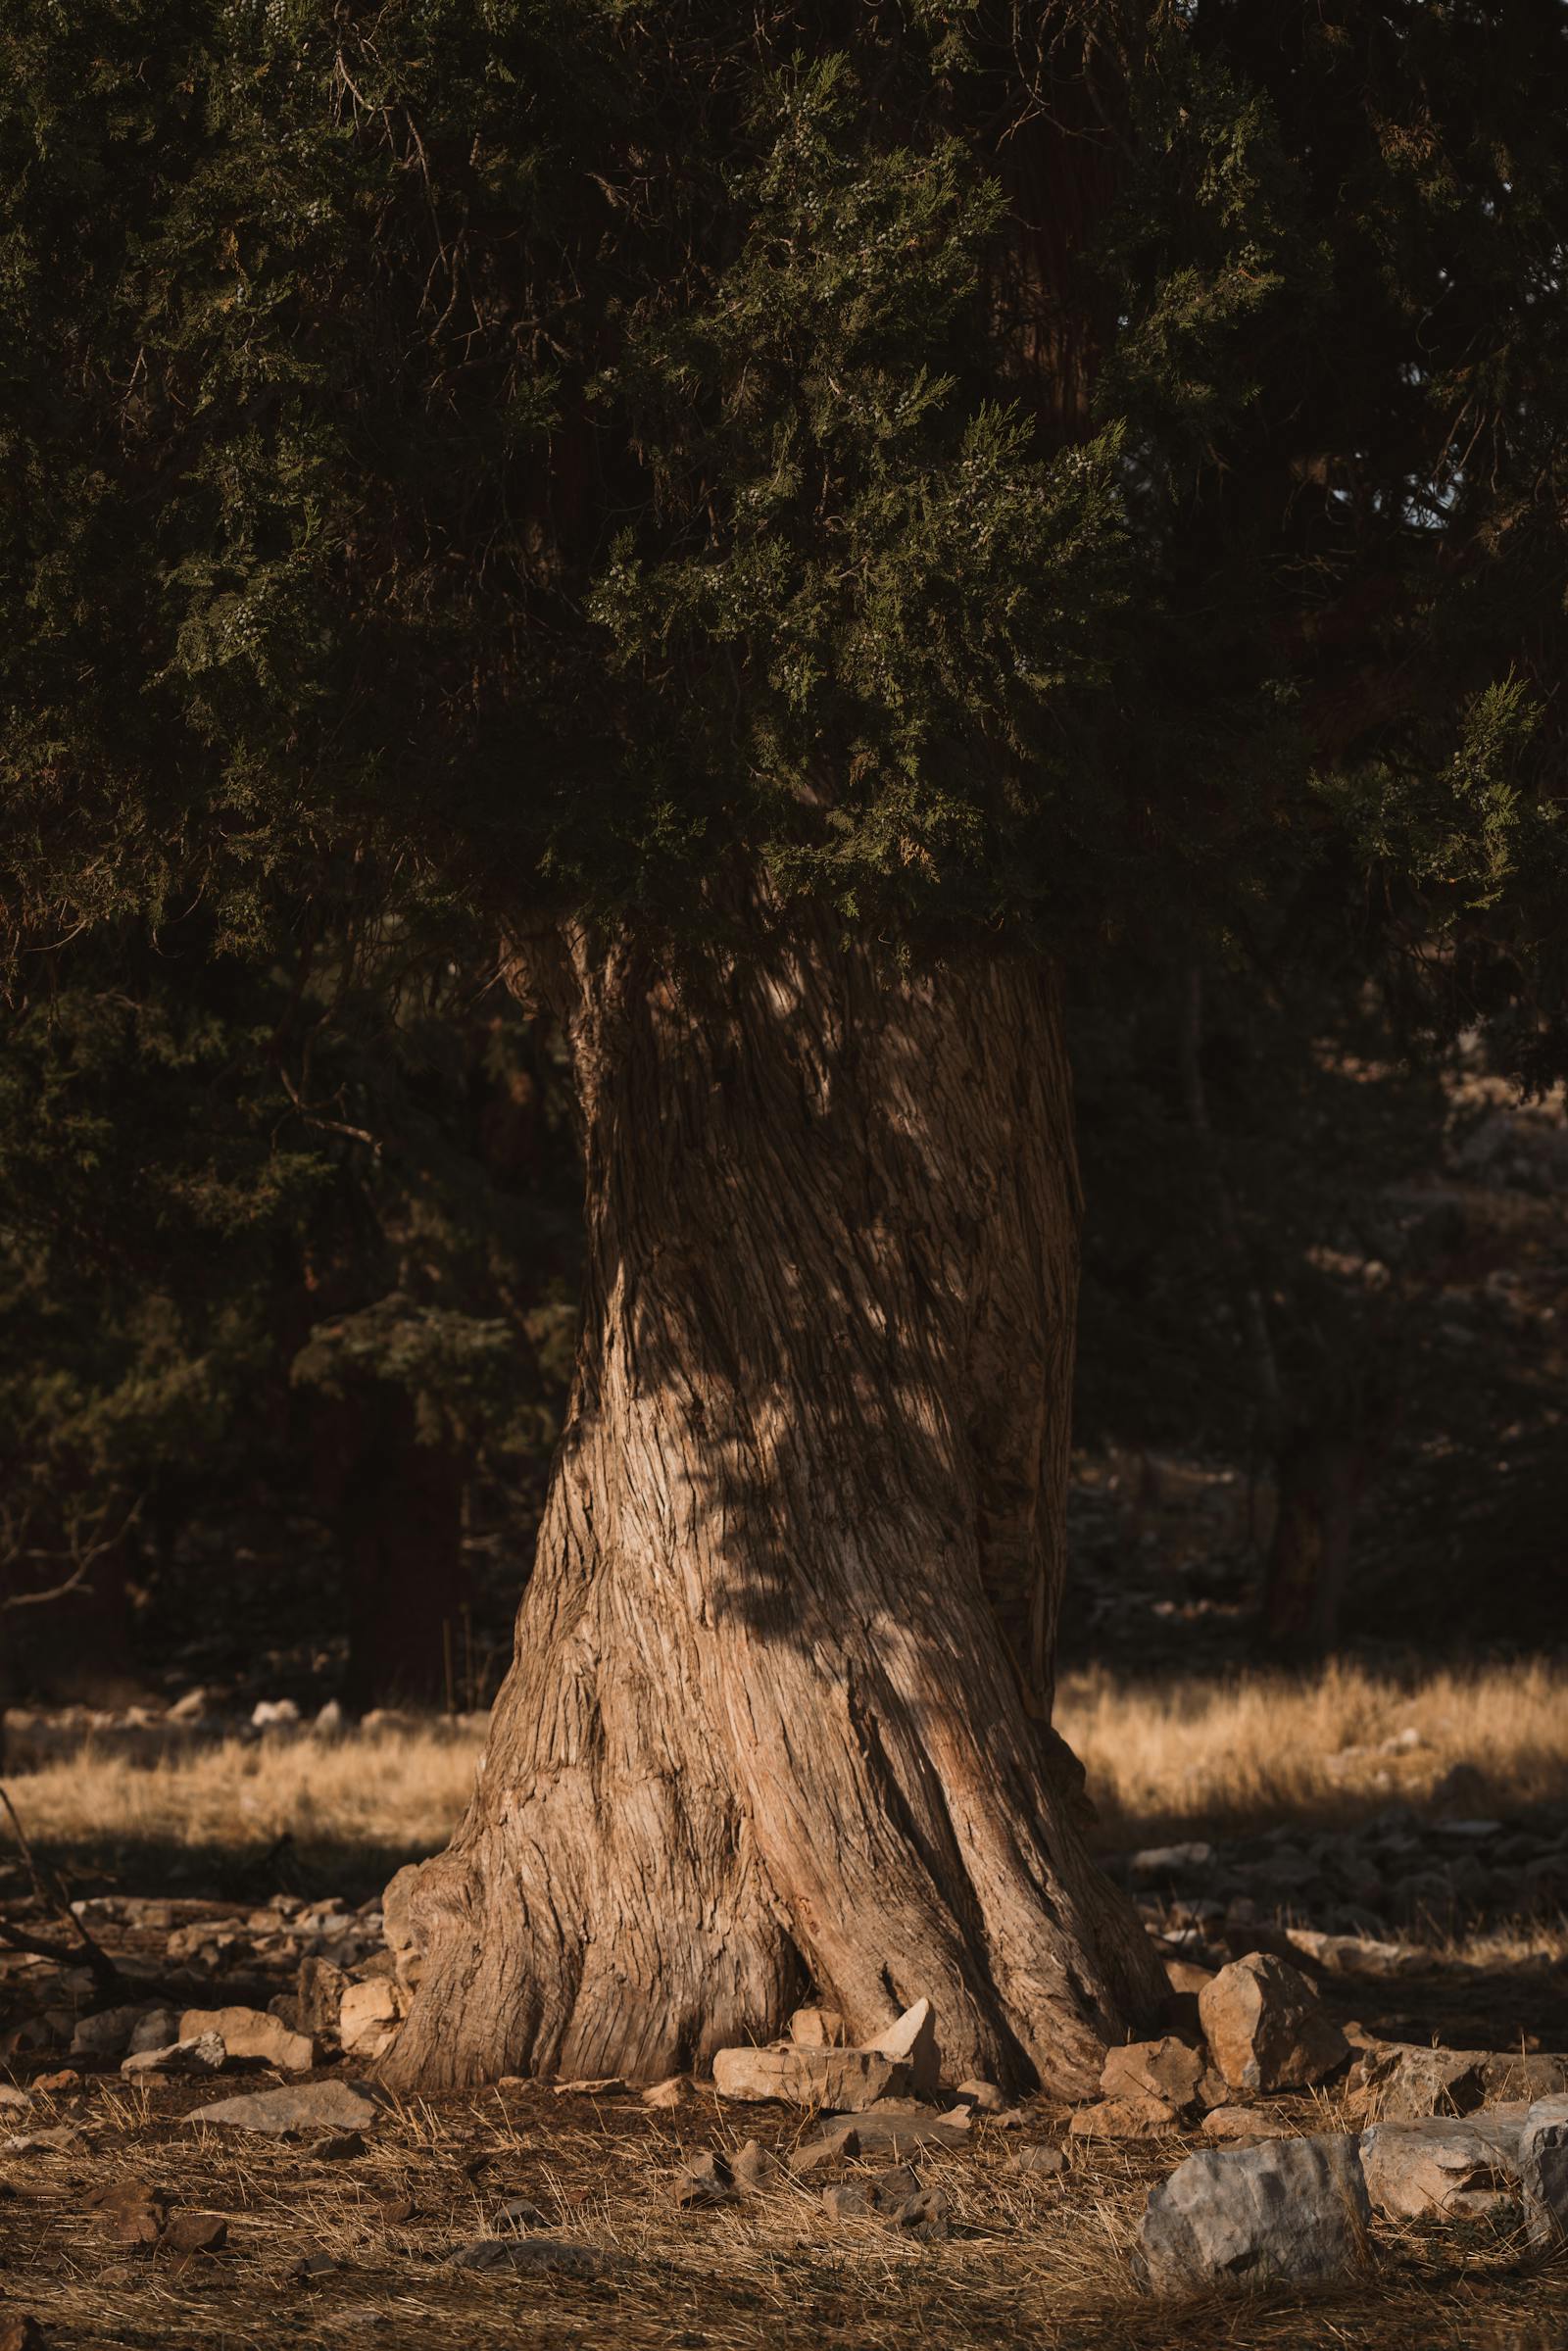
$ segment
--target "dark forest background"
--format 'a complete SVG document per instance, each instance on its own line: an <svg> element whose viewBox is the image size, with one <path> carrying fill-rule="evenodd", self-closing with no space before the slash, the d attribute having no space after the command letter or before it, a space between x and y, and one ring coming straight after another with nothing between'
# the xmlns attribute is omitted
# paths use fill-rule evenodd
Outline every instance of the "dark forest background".
<svg viewBox="0 0 1568 2351"><path fill-rule="evenodd" d="M567 1393L575 1341L579 1170L560 1041L510 997L487 940L436 961L356 906L352 875L290 924L275 961L216 951L200 906L162 930L104 931L39 954L0 1034L0 1592L7 1699L122 1703L201 1686L230 1698L483 1706L497 1688ZM1337 1646L1473 1652L1561 1638L1565 1470L1559 1406L1568 1295L1567 1135L1555 1101L1526 1102L1493 1066L1513 1045L1477 1027L1414 1039L1396 968L1368 984L1362 957L1298 956L1287 922L1206 968L1160 969L1130 945L1073 1008L1087 1216L1067 1654L1171 1669L1259 1652L1303 1661Z"/></svg>

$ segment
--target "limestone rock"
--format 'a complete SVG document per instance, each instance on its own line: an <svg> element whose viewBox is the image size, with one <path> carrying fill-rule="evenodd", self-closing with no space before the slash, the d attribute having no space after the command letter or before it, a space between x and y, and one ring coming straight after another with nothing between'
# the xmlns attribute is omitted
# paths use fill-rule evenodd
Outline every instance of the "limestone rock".
<svg viewBox="0 0 1568 2351"><path fill-rule="evenodd" d="M730 2200L734 2193L733 2178L728 2164L722 2157L706 2150L688 2155L677 2175L673 2186L673 2198L677 2206L684 2208L710 2206Z"/></svg>
<svg viewBox="0 0 1568 2351"><path fill-rule="evenodd" d="M332 1962L318 1955L310 1955L301 1960L296 1987L298 2031L315 2035L337 2032L344 1998L352 1986L350 1977Z"/></svg>
<svg viewBox="0 0 1568 2351"><path fill-rule="evenodd" d="M838 2162L853 2159L860 2154L860 2141L856 2124L843 2121L796 2147L789 2158L789 2168L798 2176L805 2176Z"/></svg>
<svg viewBox="0 0 1568 2351"><path fill-rule="evenodd" d="M157 2244L168 2220L168 2201L143 2180L131 2179L119 2180L92 2193L86 2198L86 2209L94 2213L113 2242L121 2245Z"/></svg>
<svg viewBox="0 0 1568 2351"><path fill-rule="evenodd" d="M383 1977L368 1981L347 1983L342 1993L336 2025L343 2052L368 2063L384 2055L396 2037L403 2014L403 2003L397 1984Z"/></svg>
<svg viewBox="0 0 1568 2351"><path fill-rule="evenodd" d="M1201 2128L1205 2136L1219 2142L1248 2141L1283 2135L1275 2119L1254 2109L1232 2105L1218 2105L1205 2114Z"/></svg>
<svg viewBox="0 0 1568 2351"><path fill-rule="evenodd" d="M216 2010L188 2009L180 2017L179 2035L181 2042L207 2034L219 2035L231 2058L255 2060L272 2064L282 2071L296 2073L309 2072L316 2061L314 2041L304 2033L290 2032L283 2022L269 2012L243 2006L228 2006Z"/></svg>
<svg viewBox="0 0 1568 2351"><path fill-rule="evenodd" d="M163 2048L140 2051L123 2059L120 2069L122 2076L131 2079L154 2077L196 2077L220 2072L228 2054L220 2034L208 2032L190 2035Z"/></svg>
<svg viewBox="0 0 1568 2351"><path fill-rule="evenodd" d="M748 2193L760 2193L777 2180L779 2170L777 2160L757 2138L751 2137L744 2142L731 2160L730 2172L737 2188Z"/></svg>
<svg viewBox="0 0 1568 2351"><path fill-rule="evenodd" d="M1068 2129L1074 2137L1146 2138L1161 2136L1178 2127L1178 2111L1159 2097L1136 2094L1110 2098L1073 2113Z"/></svg>
<svg viewBox="0 0 1568 2351"><path fill-rule="evenodd" d="M906 2060L877 2051L800 2047L764 2048L740 2046L716 2052L713 2061L713 2081L720 2095L740 2101L777 2100L803 2106L854 2112L871 2106L880 2096L900 2094L911 2088L911 2072Z"/></svg>
<svg viewBox="0 0 1568 2351"><path fill-rule="evenodd" d="M1519 2145L1520 2177L1531 2242L1546 2247L1568 2236L1568 2094L1544 2098L1531 2106L1522 2122Z"/></svg>
<svg viewBox="0 0 1568 2351"><path fill-rule="evenodd" d="M696 2094L689 2076L677 2073L644 2088L641 2093L641 2102L645 2107L658 2111L667 2111L695 2103Z"/></svg>
<svg viewBox="0 0 1568 2351"><path fill-rule="evenodd" d="M1495 2213L1518 2194L1521 2123L1488 2125L1481 2116L1470 2121L1428 2118L1376 2124L1360 2135L1360 2156L1372 2207L1391 2219L1413 2219L1432 2215L1476 2218Z"/></svg>
<svg viewBox="0 0 1568 2351"><path fill-rule="evenodd" d="M1273 1954L1254 1952L1226 1966L1200 1994L1200 2019L1217 2068L1231 2087L1264 2090L1305 2086L1323 2080L1348 2056L1348 2043L1298 1972Z"/></svg>
<svg viewBox="0 0 1568 2351"><path fill-rule="evenodd" d="M197 2109L182 2118L188 2125L217 2124L276 2136L317 2127L340 2130L360 2129L374 2123L378 2110L371 2099L344 2081L323 2081L223 2099Z"/></svg>
<svg viewBox="0 0 1568 2351"><path fill-rule="evenodd" d="M227 2223L223 2216L199 2212L178 2213L169 2221L164 2240L172 2251L188 2255L216 2252L223 2248L227 2240Z"/></svg>
<svg viewBox="0 0 1568 2351"><path fill-rule="evenodd" d="M1350 2110L1366 2122L1418 2119L1434 2115L1461 2116L1510 2100L1537 2101L1568 2092L1568 2061L1559 2055L1435 2048L1401 2044L1383 2044L1362 2052L1347 2082Z"/></svg>
<svg viewBox="0 0 1568 2351"><path fill-rule="evenodd" d="M1213 1979L1214 1970L1179 1956L1162 1956L1163 1969L1172 1993L1179 1995L1199 1995Z"/></svg>
<svg viewBox="0 0 1568 2351"><path fill-rule="evenodd" d="M1003 2091L990 2082L977 2079L960 2083L956 2094L958 2105L968 2108L977 2113L996 2115L1006 2110L1007 2101Z"/></svg>
<svg viewBox="0 0 1568 2351"><path fill-rule="evenodd" d="M1100 2086L1103 2098L1155 2098L1178 2111L1195 2102L1206 2068L1202 2054L1173 2035L1109 2048L1102 2073Z"/></svg>
<svg viewBox="0 0 1568 2351"><path fill-rule="evenodd" d="M940 2084L941 2061L936 2035L935 2012L929 1999L923 1997L908 2008L889 2030L868 2045L868 2050L906 2066L910 2090L918 2097L935 2097Z"/></svg>
<svg viewBox="0 0 1568 2351"><path fill-rule="evenodd" d="M798 2175L820 2169L833 2162L875 2153L890 2153L897 2158L925 2149L960 2149L970 2144L967 2110L959 2110L948 2117L934 2117L919 2109L906 2113L887 2113L876 2107L829 2124L823 2132L798 2146L789 2158L790 2169Z"/></svg>
<svg viewBox="0 0 1568 2351"><path fill-rule="evenodd" d="M1152 2292L1178 2294L1219 2286L1326 2281L1346 2278L1363 2260L1370 2210L1355 2140L1346 2135L1271 2139L1255 2145L1206 2150L1189 2157L1151 2194L1140 2236L1140 2267L1144 2282Z"/></svg>

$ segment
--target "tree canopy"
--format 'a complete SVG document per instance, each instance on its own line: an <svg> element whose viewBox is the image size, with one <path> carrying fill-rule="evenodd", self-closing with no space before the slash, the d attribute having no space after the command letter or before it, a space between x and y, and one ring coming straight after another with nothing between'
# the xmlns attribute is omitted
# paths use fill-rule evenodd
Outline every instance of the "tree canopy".
<svg viewBox="0 0 1568 2351"><path fill-rule="evenodd" d="M1227 0L778 5L745 20L705 0L638 12L610 0L400 0L374 11L293 0L24 0L9 21L0 123L5 761L0 861L18 986L78 926L207 906L219 940L276 938L300 902L355 871L414 938L461 906L510 921L560 907L709 926L735 861L911 943L1014 937L1059 950L1192 919L1245 940L1250 905L1373 872L1376 914L1409 938L1457 924L1464 981L1554 1007L1564 328L1561 294L1568 32L1556 8L1401 3L1259 12Z"/></svg>

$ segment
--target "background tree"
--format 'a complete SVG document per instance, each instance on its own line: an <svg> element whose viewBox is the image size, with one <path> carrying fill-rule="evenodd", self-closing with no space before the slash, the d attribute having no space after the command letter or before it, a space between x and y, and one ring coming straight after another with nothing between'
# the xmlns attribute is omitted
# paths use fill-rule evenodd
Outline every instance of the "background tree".
<svg viewBox="0 0 1568 2351"><path fill-rule="evenodd" d="M276 963L218 955L199 915L150 932L128 921L30 962L0 1045L0 1318L6 1373L0 1381L0 1587L20 1603L7 1629L7 1679L70 1696L134 1695L130 1596L177 1650L215 1576L228 1589L224 1627L197 1671L220 1682L235 1670L235 1641L277 1663L303 1584L316 1586L315 1639L344 1646L341 1694L353 1707L394 1698L451 1701L465 1690L471 1576L463 1538L482 1525L486 1484L546 1459L558 1420L572 1329L574 1156L535 1036L482 968L400 970L395 941L358 942L346 910L332 918L324 895L316 918ZM233 1554L258 1551L257 1592L248 1594Z"/></svg>
<svg viewBox="0 0 1568 2351"><path fill-rule="evenodd" d="M931 1991L956 2064L1077 2091L1160 1986L1138 1923L1089 1868L1048 1724L1072 1344L1078 1200L1060 975L1128 925L1211 931L1349 838L1380 863L1391 926L1466 925L1464 971L1495 968L1485 913L1524 948L1546 933L1555 880L1551 724L1528 689L1558 662L1562 26L1553 13L1346 6L1268 20L1238 6L784 7L749 24L695 0L644 22L612 5L413 0L382 10L133 5L22 18L5 120L7 573L10 862L19 934L203 899L219 944L260 941L278 894L349 859L432 946L455 908L503 932L512 982L568 1040L587 1167L585 1316L572 1409L479 1791L449 1854L398 1888L388 1914L420 1992L397 2051L403 2078L451 2082L528 2065L643 2077L773 2028L809 1976L864 2030Z"/></svg>

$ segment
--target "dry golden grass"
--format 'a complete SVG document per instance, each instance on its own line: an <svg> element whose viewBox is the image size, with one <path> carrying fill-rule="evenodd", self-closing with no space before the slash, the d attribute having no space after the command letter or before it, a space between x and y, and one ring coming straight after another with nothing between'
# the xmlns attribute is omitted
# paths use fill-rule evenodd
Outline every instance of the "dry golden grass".
<svg viewBox="0 0 1568 2351"><path fill-rule="evenodd" d="M1258 1829L1288 1819L1309 1825L1347 1824L1398 1797L1424 1806L1451 1767L1468 1764L1477 1776L1461 1808L1504 1812L1568 1800L1568 1669L1537 1662L1399 1681L1340 1664L1306 1679L1251 1673L1217 1679L1127 1684L1100 1671L1067 1677L1058 1696L1057 1724L1086 1766L1105 1846ZM433 1851L445 1841L466 1803L482 1744L480 1734L436 1723L337 1739L295 1736L225 1741L142 1767L86 1745L17 1783L29 1832L50 1847L124 1845L258 1854L287 1837L301 1853L376 1857Z"/></svg>
<svg viewBox="0 0 1568 2351"><path fill-rule="evenodd" d="M214 1851L243 1860L289 1838L302 1855L384 1856L435 1851L445 1842L467 1801L482 1745L481 1735L433 1726L339 1739L270 1737L256 1742L228 1739L140 1767L88 1744L12 1784L31 1837L47 1847L129 1847Z"/></svg>
<svg viewBox="0 0 1568 2351"><path fill-rule="evenodd" d="M1059 1691L1056 1721L1085 1765L1105 1844L1242 1832L1284 1821L1345 1826L1398 1798L1424 1807L1453 1766L1467 1765L1475 1775L1458 1809L1502 1813L1568 1800L1568 1668L1535 1661L1467 1672L1440 1671L1402 1681L1345 1664L1302 1679L1259 1673L1129 1686L1101 1671L1069 1677Z"/></svg>

